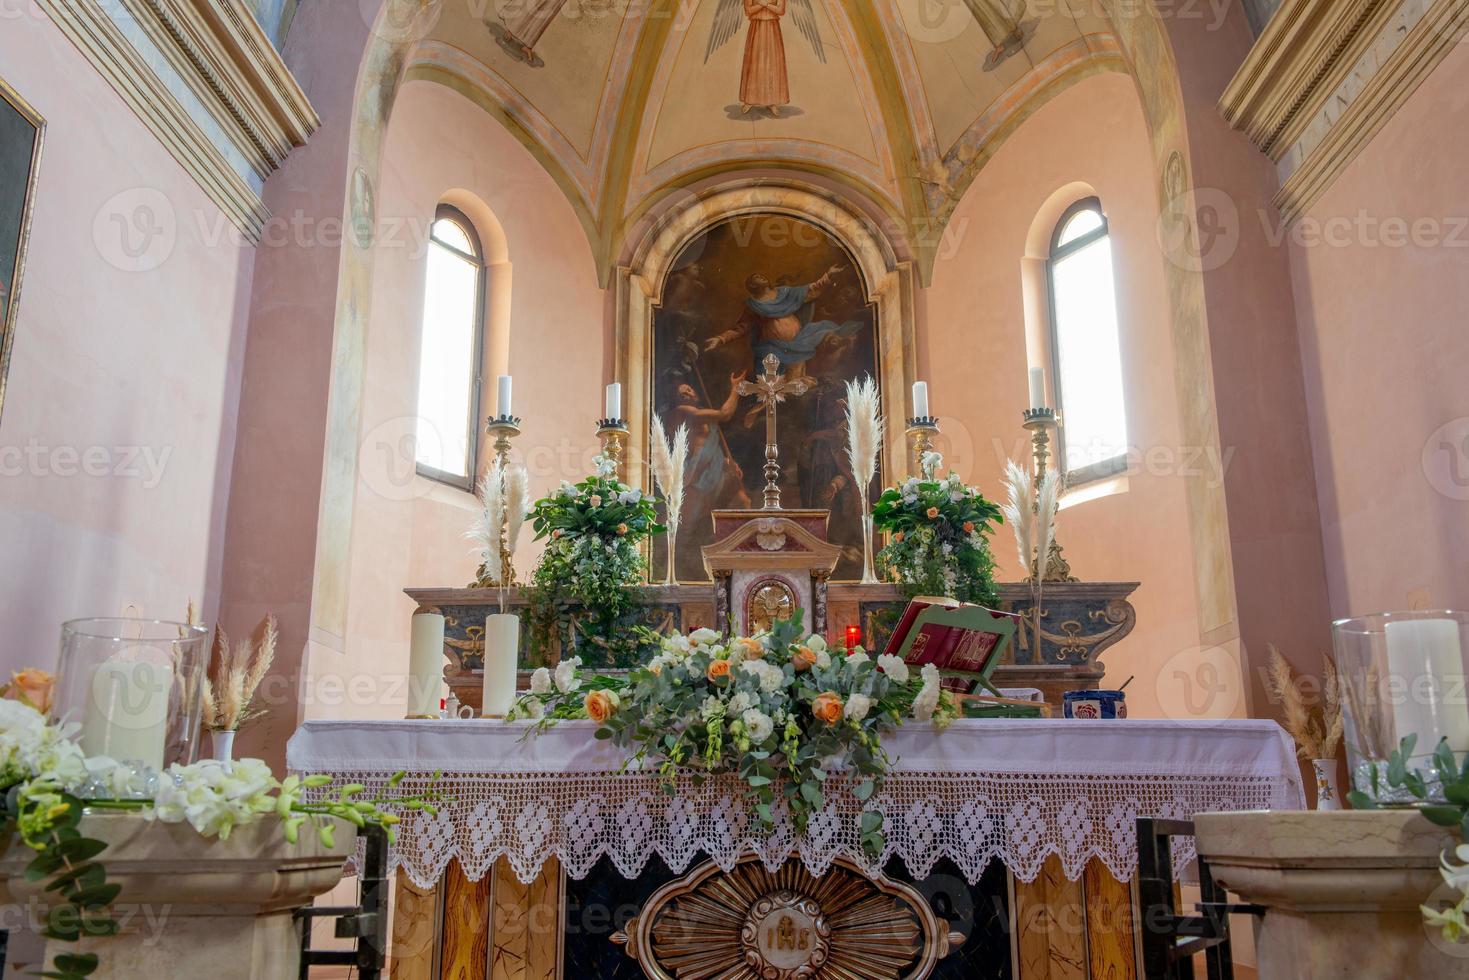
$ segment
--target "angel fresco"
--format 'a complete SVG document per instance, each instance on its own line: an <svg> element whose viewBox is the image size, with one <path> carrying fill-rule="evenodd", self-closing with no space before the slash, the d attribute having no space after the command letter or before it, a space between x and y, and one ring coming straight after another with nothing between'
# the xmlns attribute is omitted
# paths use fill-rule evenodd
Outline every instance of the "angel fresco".
<svg viewBox="0 0 1469 980"><path fill-rule="evenodd" d="M756 109L762 109L779 119L783 107L791 104L789 78L782 22L788 11L792 13L797 28L810 44L821 63L827 63L819 26L811 0L719 0L705 56L705 63L737 33L742 15L749 23L740 88L740 113L746 116Z"/></svg>

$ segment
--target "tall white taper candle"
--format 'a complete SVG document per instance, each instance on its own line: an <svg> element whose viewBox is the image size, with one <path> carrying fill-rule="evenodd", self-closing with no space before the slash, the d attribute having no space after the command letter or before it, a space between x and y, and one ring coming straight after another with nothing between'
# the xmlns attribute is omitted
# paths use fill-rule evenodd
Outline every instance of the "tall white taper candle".
<svg viewBox="0 0 1469 980"><path fill-rule="evenodd" d="M1043 368L1036 367L1031 369L1029 374L1030 384L1030 406L1034 409L1043 409L1047 407L1045 392L1045 378Z"/></svg>
<svg viewBox="0 0 1469 980"><path fill-rule="evenodd" d="M915 418L929 418L930 412L928 386L927 382L916 382L912 388L913 411Z"/></svg>
<svg viewBox="0 0 1469 980"><path fill-rule="evenodd" d="M517 615L496 614L486 620L482 716L493 718L504 718L513 706L516 693L520 621Z"/></svg>
<svg viewBox="0 0 1469 980"><path fill-rule="evenodd" d="M512 376L498 376L497 417L503 418L512 416Z"/></svg>
<svg viewBox="0 0 1469 980"><path fill-rule="evenodd" d="M411 637L408 703L408 718L439 718L439 705L441 698L445 661L445 617L439 614L421 613L413 616Z"/></svg>
<svg viewBox="0 0 1469 980"><path fill-rule="evenodd" d="M1387 623L1385 627L1389 672L1396 695L1391 706L1398 740L1415 733L1418 737L1416 753L1430 755L1440 739L1446 737L1450 748L1459 755L1469 750L1469 705L1465 699L1465 670L1459 624L1453 620L1406 620Z"/></svg>
<svg viewBox="0 0 1469 980"><path fill-rule="evenodd" d="M605 418L611 420L622 420L622 386L619 382L607 385L606 391Z"/></svg>

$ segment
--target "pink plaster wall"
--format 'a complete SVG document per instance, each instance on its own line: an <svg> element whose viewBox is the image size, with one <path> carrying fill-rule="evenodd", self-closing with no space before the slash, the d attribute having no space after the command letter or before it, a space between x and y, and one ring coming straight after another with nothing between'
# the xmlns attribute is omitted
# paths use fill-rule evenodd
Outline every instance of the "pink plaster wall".
<svg viewBox="0 0 1469 980"><path fill-rule="evenodd" d="M1333 613L1341 617L1389 609L1469 606L1469 343L1465 338L1465 310L1469 308L1469 209L1463 165L1469 121L1469 45L1458 45L1295 226L1290 247L1316 472L1321 491L1321 516Z"/></svg>
<svg viewBox="0 0 1469 980"><path fill-rule="evenodd" d="M319 692L347 691L347 697L320 696L306 706L307 716L401 717L406 695L396 680L407 673L412 601L401 592L405 587L463 585L475 578L476 562L463 535L474 516L475 500L467 493L414 475L398 436L411 428L416 407L419 331L424 293L426 224L447 193L460 203L466 196L491 212L503 230L510 269L496 271L495 282L509 282L509 371L515 378L515 411L527 421L515 447L531 473L531 492L539 497L565 479L577 480L590 471L602 392L604 298L584 231L563 193L536 160L503 126L465 98L441 85L419 81L406 84L398 97L386 139L378 205L384 228L402 228L403 235L384 235L377 246L362 417L363 446L354 514L346 654L340 678L327 660L313 658L310 683ZM499 336L487 337L485 415L491 414ZM517 565L528 575L536 551L526 534ZM356 679L365 676L381 683L371 689ZM505 300L503 294L487 297L490 307Z"/></svg>
<svg viewBox="0 0 1469 980"><path fill-rule="evenodd" d="M219 601L225 501L229 492L245 318L250 293L253 252L190 177L37 6L7 20L0 34L0 74L48 121L0 434L0 581L6 583L0 609L6 641L0 651L0 674L25 665L54 666L60 622L73 617L120 615L129 604L148 617L179 619L192 597L210 617ZM138 207L150 208L161 229L174 228L174 237L132 238L141 268L131 272L115 217L130 220ZM158 478L131 475L131 453L150 453L163 464ZM90 476L77 459L92 461Z"/></svg>
<svg viewBox="0 0 1469 980"><path fill-rule="evenodd" d="M1025 122L981 172L956 211L949 238L955 246L939 258L918 336L920 373L931 381L935 411L942 416L952 464L993 498L1000 498L1003 461L1029 452L1028 434L1021 428L1021 414L1028 402L1026 333L1021 270L1027 239L1037 215L1056 191L1080 180L1095 189L1108 215L1113 238L1130 434L1135 447L1158 452L1154 463L1129 476L1125 490L1067 508L1060 518L1059 536L1078 576L1091 581L1142 581L1135 599L1139 623L1132 637L1104 658L1112 684L1139 677L1129 691L1133 712L1146 717L1170 714L1172 693L1154 684L1170 660L1196 648L1200 637L1184 486L1173 465L1180 442L1167 288L1155 234L1158 213L1148 133L1132 79L1119 73L1087 78L1058 96ZM1012 535L1004 528L994 540L1005 581L1020 575Z"/></svg>

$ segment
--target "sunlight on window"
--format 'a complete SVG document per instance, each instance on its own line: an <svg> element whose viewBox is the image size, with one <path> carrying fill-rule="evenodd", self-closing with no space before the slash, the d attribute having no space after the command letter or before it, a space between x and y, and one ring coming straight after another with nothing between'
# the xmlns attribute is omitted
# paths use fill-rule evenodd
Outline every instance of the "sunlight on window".
<svg viewBox="0 0 1469 980"><path fill-rule="evenodd" d="M462 228L451 220L436 221L429 250L420 356L416 458L420 467L456 481L468 481L472 470L473 399L476 371L481 265L473 255L474 246Z"/></svg>
<svg viewBox="0 0 1469 980"><path fill-rule="evenodd" d="M1127 419L1123 386L1112 252L1106 223L1099 209L1088 209L1069 217L1058 235L1051 267L1055 345L1063 421L1067 472L1076 483L1121 472L1128 450Z"/></svg>

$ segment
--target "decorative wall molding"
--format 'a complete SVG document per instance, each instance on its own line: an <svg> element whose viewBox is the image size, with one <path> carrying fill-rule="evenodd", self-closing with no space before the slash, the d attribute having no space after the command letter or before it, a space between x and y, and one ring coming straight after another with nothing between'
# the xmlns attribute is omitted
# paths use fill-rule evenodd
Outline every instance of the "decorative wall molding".
<svg viewBox="0 0 1469 980"><path fill-rule="evenodd" d="M1469 0L1286 0L1259 38L1219 103L1223 116L1276 162L1283 185L1275 201L1286 220L1292 220L1309 208L1463 36L1469 24Z"/></svg>
<svg viewBox="0 0 1469 980"><path fill-rule="evenodd" d="M256 170L263 178L278 168L292 149L303 145L320 124L320 118L244 0L122 0Z"/></svg>
<svg viewBox="0 0 1469 980"><path fill-rule="evenodd" d="M113 14L97 0L36 0L41 7L181 165L249 240L257 243L269 213L255 187L275 170L291 149L304 143L321 121L242 0L123 0ZM166 60L167 65L154 65L120 26L114 16L131 17ZM178 95L159 74L175 72L191 91ZM209 115L196 117L184 103L192 95ZM248 166L231 161L231 156L245 160Z"/></svg>

